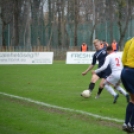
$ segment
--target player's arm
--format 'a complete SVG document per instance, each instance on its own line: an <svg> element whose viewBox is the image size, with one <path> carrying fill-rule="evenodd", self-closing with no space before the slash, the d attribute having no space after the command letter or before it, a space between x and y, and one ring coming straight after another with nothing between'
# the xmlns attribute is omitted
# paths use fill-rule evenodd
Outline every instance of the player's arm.
<svg viewBox="0 0 134 134"><path fill-rule="evenodd" d="M93 70L91 69L95 66L91 64L83 73L82 71L82 75L86 75L90 70Z"/></svg>
<svg viewBox="0 0 134 134"><path fill-rule="evenodd" d="M94 54L92 61L92 63L83 73L82 71L82 75L86 75L89 71L93 69L93 68L96 63L96 58Z"/></svg>
<svg viewBox="0 0 134 134"><path fill-rule="evenodd" d="M98 73L106 69L108 66L110 62L110 59L107 55L105 62L104 63L101 67L94 71L96 73Z"/></svg>

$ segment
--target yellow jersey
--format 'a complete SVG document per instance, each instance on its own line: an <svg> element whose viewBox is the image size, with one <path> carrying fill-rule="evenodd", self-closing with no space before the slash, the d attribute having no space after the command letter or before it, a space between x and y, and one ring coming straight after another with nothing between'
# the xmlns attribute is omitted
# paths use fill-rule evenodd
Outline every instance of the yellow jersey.
<svg viewBox="0 0 134 134"><path fill-rule="evenodd" d="M128 40L125 45L123 52L122 58L122 62L124 66L127 66L131 68L134 68L134 38L133 38L129 40Z"/></svg>

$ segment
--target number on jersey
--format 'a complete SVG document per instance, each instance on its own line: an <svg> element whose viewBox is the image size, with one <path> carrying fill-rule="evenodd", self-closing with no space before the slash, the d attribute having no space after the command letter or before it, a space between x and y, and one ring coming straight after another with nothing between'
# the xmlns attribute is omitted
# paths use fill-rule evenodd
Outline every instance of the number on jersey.
<svg viewBox="0 0 134 134"><path fill-rule="evenodd" d="M116 64L116 66L120 66L120 62L119 58L115 58Z"/></svg>

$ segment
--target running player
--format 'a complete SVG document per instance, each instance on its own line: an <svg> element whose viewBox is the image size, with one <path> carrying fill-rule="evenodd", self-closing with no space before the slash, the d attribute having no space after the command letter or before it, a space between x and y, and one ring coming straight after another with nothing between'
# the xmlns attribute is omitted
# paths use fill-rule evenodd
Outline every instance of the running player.
<svg viewBox="0 0 134 134"><path fill-rule="evenodd" d="M110 67L112 71L112 72L107 78L105 83L104 84L106 89L114 96L115 96L115 92L113 92L113 88L110 86L112 86L122 94L126 97L128 103L129 101L129 96L125 90L120 86L120 77L123 66L122 67L121 57L117 54L119 53L114 52L112 46L108 46L107 49L107 53L109 54L106 58L104 63L103 66L102 66L98 69L94 71L92 71L93 75L95 73L99 73L106 69L108 66L109 64L110 66ZM118 94L117 97L114 102L115 104L117 100L117 99L119 96Z"/></svg>
<svg viewBox="0 0 134 134"><path fill-rule="evenodd" d="M107 55L106 49L102 49L100 40L96 39L93 41L94 46L96 50L95 54L93 55L93 59L91 64L88 68L88 69L83 72L82 73L83 76L87 74L91 69L92 71L92 69L95 65L98 60L98 67L100 68L103 64L105 60L105 58ZM99 73L93 74L90 82L88 90L89 89L92 93L93 88L94 90L95 84L99 79L101 79L100 84L96 98L99 97L99 96L101 93L103 89L104 85L105 84L103 84L105 80L107 77L108 76L111 74L111 70L109 65L105 70ZM114 95L114 101L116 100L118 96L113 89Z"/></svg>

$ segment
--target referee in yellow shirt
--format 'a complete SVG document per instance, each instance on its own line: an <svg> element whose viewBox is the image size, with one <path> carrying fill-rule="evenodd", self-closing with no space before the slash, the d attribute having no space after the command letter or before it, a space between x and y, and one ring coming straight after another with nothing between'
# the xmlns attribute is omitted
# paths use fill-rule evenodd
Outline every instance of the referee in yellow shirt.
<svg viewBox="0 0 134 134"><path fill-rule="evenodd" d="M125 88L129 93L130 95L130 99L131 97L130 101L127 106L126 109L125 123L123 125L123 130L128 132L130 133L134 133L134 38L133 38L129 40L128 40L125 45L122 57L122 62L124 66L124 67L121 74L121 79L123 84Z"/></svg>

